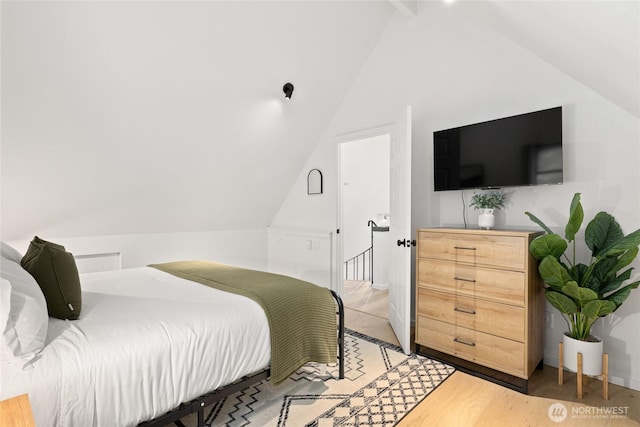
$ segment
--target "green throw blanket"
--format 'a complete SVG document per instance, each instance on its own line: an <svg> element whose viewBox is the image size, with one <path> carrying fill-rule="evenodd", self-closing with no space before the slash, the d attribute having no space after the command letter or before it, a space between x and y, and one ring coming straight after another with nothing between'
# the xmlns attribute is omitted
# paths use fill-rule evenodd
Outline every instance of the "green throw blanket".
<svg viewBox="0 0 640 427"><path fill-rule="evenodd" d="M271 383L277 384L283 381L305 364L309 362L328 363L337 363L337 338L336 305L329 289L286 276L254 270L245 269L207 261L178 261L161 264L153 264L149 266L176 276L206 285L220 290L237 294L253 299L262 307L268 319L271 333Z"/></svg>

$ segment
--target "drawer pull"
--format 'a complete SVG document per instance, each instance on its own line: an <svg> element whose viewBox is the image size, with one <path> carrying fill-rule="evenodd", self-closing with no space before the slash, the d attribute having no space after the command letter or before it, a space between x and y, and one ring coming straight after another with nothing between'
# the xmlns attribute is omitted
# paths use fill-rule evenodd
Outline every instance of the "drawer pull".
<svg viewBox="0 0 640 427"><path fill-rule="evenodd" d="M475 347L475 343L462 340L458 338L454 338L454 340L453 341L458 343L473 347Z"/></svg>
<svg viewBox="0 0 640 427"><path fill-rule="evenodd" d="M457 250L467 250L474 251L477 249L474 247L467 247L455 246L454 248Z"/></svg>
<svg viewBox="0 0 640 427"><path fill-rule="evenodd" d="M454 306L454 311L462 312L463 313L475 315L476 313L476 311L474 310L466 309L455 307Z"/></svg>
<svg viewBox="0 0 640 427"><path fill-rule="evenodd" d="M475 283L477 281L474 279L469 279L458 277L454 277L454 280L461 281L470 282Z"/></svg>

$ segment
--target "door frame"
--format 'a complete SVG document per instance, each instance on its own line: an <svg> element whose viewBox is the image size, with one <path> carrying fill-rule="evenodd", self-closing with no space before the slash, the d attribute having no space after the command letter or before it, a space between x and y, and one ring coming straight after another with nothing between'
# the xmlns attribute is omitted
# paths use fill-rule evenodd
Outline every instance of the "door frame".
<svg viewBox="0 0 640 427"><path fill-rule="evenodd" d="M337 198L336 202L337 212L336 222L337 226L335 244L335 256L334 269L332 276L334 280L336 292L341 296L344 291L344 279L343 275L344 253L344 246L343 233L339 232L343 229L344 224L343 222L344 208L343 204L344 188L342 184L342 175L341 171L342 167L341 158L341 144L369 138L389 134L391 130L392 124L388 124L372 128L342 134L335 137L336 144L337 176L336 184L338 188L336 192Z"/></svg>

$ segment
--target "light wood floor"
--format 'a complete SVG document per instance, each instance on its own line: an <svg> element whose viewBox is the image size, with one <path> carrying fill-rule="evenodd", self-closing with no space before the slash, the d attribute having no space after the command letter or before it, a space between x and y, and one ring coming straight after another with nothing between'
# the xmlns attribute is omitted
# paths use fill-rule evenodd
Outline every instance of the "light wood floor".
<svg viewBox="0 0 640 427"><path fill-rule="evenodd" d="M388 300L389 290L379 290L372 288L370 282L364 281L345 281L342 297L345 306L352 310L362 312L382 318L388 319Z"/></svg>
<svg viewBox="0 0 640 427"><path fill-rule="evenodd" d="M580 403L561 401L557 399L529 396L461 372L455 372L399 423L397 427L430 426L551 426L636 426L640 424L628 418L605 417L595 412L598 408L590 407ZM609 401L604 409L611 408L617 404Z"/></svg>
<svg viewBox="0 0 640 427"><path fill-rule="evenodd" d="M640 426L640 392L611 384L609 390L609 400L602 399L602 385L600 381L590 378L585 388L585 397L581 400L576 397L576 375L565 371L565 383L561 386L557 384L557 368L544 365L543 369L536 370L529 382L529 394L525 395L476 377L458 371L437 388L431 395L399 423L397 427L427 426L544 426ZM343 296L346 327L376 338L399 345L388 321L386 310L388 291L372 290L367 282L347 282ZM561 406L551 406L558 403L564 405L567 416L562 422L553 422L548 411ZM617 417L610 415L613 411L619 413Z"/></svg>

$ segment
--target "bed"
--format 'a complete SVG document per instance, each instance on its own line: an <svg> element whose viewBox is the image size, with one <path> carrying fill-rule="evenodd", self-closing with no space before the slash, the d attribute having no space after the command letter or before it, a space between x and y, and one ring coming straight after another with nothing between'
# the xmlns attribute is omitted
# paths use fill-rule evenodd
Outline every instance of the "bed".
<svg viewBox="0 0 640 427"><path fill-rule="evenodd" d="M0 324L4 325L0 400L28 392L37 426L105 426L166 425L192 412L198 412L201 424L203 407L239 387L269 377L274 384L280 382L293 366L282 369L279 354L289 351L275 346L278 340L272 329L280 327L276 323L291 323L286 320L274 321L263 303L238 293L227 291L185 278L193 274L193 269L183 274L167 271L166 264L108 272L79 275L82 292L82 310L78 320L64 320L47 317L44 327L41 312L24 310L17 318L14 305L32 305L36 299L42 310L42 303L36 291L25 296L25 287L33 291L33 285L17 261L18 254L13 253L3 244L2 269L2 306ZM305 356L308 360L323 363L340 363L339 378L344 376L343 324L344 316L340 298L332 291L317 286L332 297L334 345L331 356ZM41 349L31 337L21 340L23 354L18 357L10 354L12 335L7 333L12 325L19 329L27 316L30 330L46 327ZM291 278L239 268L255 279L266 275L267 279L304 283ZM303 338L294 342L304 349L315 344ZM223 266L226 277L235 277L235 267ZM17 303L15 295L18 290L24 301Z"/></svg>

